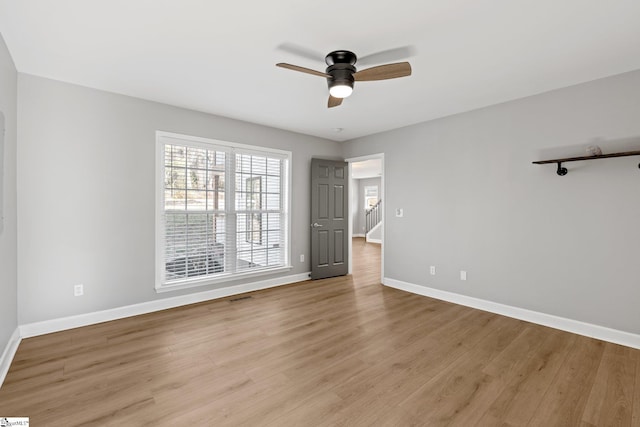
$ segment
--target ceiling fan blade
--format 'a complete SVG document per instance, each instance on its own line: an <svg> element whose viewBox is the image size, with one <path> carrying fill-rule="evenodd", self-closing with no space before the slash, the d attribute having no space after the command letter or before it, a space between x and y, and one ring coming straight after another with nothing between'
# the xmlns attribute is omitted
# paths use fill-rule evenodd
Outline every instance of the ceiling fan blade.
<svg viewBox="0 0 640 427"><path fill-rule="evenodd" d="M321 53L305 47L291 43L286 42L277 46L277 49L293 54L297 56L315 61L320 61L324 62L325 55Z"/></svg>
<svg viewBox="0 0 640 427"><path fill-rule="evenodd" d="M292 70L301 72L318 76L326 78L330 78L331 76L330 75L323 72L318 71L303 67L285 63L277 63L276 66Z"/></svg>
<svg viewBox="0 0 640 427"><path fill-rule="evenodd" d="M408 76L411 75L411 65L407 62L401 62L403 63L388 64L370 68L354 73L354 79L357 81L372 81L390 79Z"/></svg>
<svg viewBox="0 0 640 427"><path fill-rule="evenodd" d="M341 105L343 98L337 98L330 95L329 97L328 104L328 108L332 108Z"/></svg>
<svg viewBox="0 0 640 427"><path fill-rule="evenodd" d="M402 47L394 48L364 56L358 59L358 65L364 66L396 61L408 58L414 56L416 52L415 46L404 46Z"/></svg>

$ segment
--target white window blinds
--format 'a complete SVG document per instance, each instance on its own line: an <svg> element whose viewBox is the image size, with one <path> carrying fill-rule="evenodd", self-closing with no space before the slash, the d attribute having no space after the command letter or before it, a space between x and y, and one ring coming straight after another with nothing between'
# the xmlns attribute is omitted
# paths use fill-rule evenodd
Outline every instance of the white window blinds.
<svg viewBox="0 0 640 427"><path fill-rule="evenodd" d="M162 247L157 250L160 260L160 287L174 287L190 283L206 284L222 280L231 280L242 274L264 272L288 266L288 227L287 208L289 153L270 151L217 141L160 136L158 140L162 159L159 241Z"/></svg>

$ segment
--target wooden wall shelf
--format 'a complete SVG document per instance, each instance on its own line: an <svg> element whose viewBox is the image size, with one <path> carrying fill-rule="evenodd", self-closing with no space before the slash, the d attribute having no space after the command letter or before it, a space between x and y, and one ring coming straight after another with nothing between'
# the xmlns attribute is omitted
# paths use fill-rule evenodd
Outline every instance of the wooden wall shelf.
<svg viewBox="0 0 640 427"><path fill-rule="evenodd" d="M567 175L568 171L566 168L562 167L562 163L568 162L588 160L593 160L597 159L619 157L636 156L640 156L640 150L636 151L632 151L598 155L573 157L565 158L537 161L531 162L534 164L544 164L557 163L557 175L562 176ZM640 163L639 166L640 169Z"/></svg>

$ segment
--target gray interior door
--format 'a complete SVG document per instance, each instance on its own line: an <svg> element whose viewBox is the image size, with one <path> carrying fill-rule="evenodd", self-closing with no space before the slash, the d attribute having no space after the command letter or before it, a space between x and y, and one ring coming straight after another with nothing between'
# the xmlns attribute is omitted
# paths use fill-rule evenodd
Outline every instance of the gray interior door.
<svg viewBox="0 0 640 427"><path fill-rule="evenodd" d="M3 186L4 184L3 180L4 172L3 168L4 162L4 146L5 124L5 120L4 115L0 110L0 233L1 235L4 227L3 196Z"/></svg>
<svg viewBox="0 0 640 427"><path fill-rule="evenodd" d="M311 279L318 279L348 274L348 213L349 209L348 196L348 163L341 161L318 159L312 159L311 170Z"/></svg>

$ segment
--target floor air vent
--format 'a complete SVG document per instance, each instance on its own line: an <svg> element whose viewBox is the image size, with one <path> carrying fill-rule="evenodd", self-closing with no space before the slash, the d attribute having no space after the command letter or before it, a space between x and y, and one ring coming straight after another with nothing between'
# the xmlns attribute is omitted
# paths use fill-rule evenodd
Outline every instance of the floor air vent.
<svg viewBox="0 0 640 427"><path fill-rule="evenodd" d="M230 301L228 302L234 302L242 300L251 299L252 299L252 296L248 295L250 296L244 296L228 300Z"/></svg>

